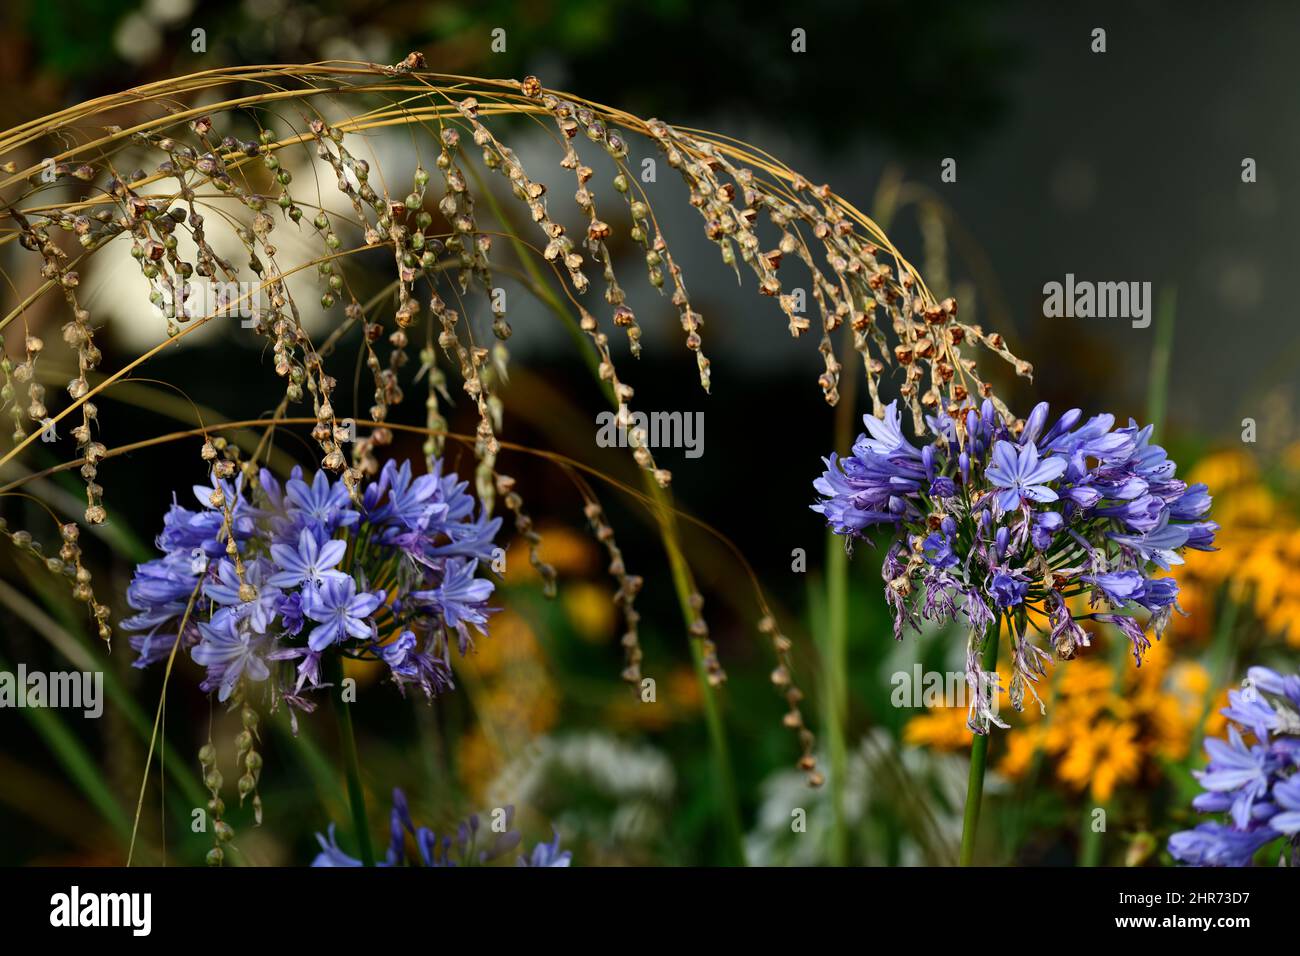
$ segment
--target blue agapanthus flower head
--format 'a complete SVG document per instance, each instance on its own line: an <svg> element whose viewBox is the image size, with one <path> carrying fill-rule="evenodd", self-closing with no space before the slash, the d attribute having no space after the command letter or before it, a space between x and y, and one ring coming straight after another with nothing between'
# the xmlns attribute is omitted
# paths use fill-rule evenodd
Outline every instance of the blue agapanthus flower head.
<svg viewBox="0 0 1300 956"><path fill-rule="evenodd" d="M1046 637L1059 657L1069 657L1089 639L1079 619L1112 624L1130 643L1139 666L1153 634L1159 639L1177 605L1177 583L1159 573L1182 561L1185 549L1212 550L1217 524L1205 519L1211 502L1207 487L1183 483L1163 448L1151 443L1152 429L1132 423L1116 429L1112 414L1086 418L1075 408L1051 423L1047 403L1040 403L1024 421L1008 421L989 400L979 406L940 411L928 419L930 435L911 441L903 434L896 402L887 406L883 419L864 417L866 429L845 459L831 454L814 486L819 498L812 508L824 516L830 529L852 541L882 529L892 533L882 569L896 637L923 620L963 620L970 628L973 647L996 620L1005 619L1013 629L1011 701L1018 709L1051 657L1033 642L1031 630ZM981 734L994 722L990 697L978 691L969 725ZM979 654L968 653L968 681L974 689L997 686L991 672L982 672ZM1087 614L1072 614L1068 600L1086 593L1092 606Z"/></svg>
<svg viewBox="0 0 1300 956"><path fill-rule="evenodd" d="M1229 706L1221 712L1230 720L1227 740L1209 739L1205 744L1210 763L1196 775L1205 792L1193 800L1194 810L1223 815L1223 819L1202 823L1192 830L1175 833L1169 840L1169 851L1178 860L1198 866L1244 866L1251 863L1259 851L1275 842L1293 865L1300 864L1300 675L1284 676L1268 668L1251 667L1241 689L1229 691Z"/></svg>
<svg viewBox="0 0 1300 956"><path fill-rule="evenodd" d="M170 657L177 642L207 671L202 687L225 701L254 685L272 682L272 699L303 705L303 687L318 688L322 654L334 653L384 662L399 689L414 684L431 697L452 687L449 648L454 642L463 653L487 626L494 583L486 576L501 521L486 514L456 475L443 475L439 461L429 474L413 475L411 464L389 462L354 500L343 483L320 471L308 478L296 467L283 485L265 469L253 483L240 478L193 488L201 509L193 512L173 502L156 543L164 555L138 565L126 596L136 613L124 622L141 668Z"/></svg>
<svg viewBox="0 0 1300 956"><path fill-rule="evenodd" d="M516 851L522 840L521 834L514 829L514 807L509 806L496 810L488 821L475 814L462 821L450 832L440 836L429 828L415 825L406 796L400 788L394 788L389 833L389 843L384 860L377 865L388 867L448 867L489 865L502 860ZM551 843L538 843L529 854L516 856L516 866L569 867L573 854L559 849L560 834L554 829ZM313 860L313 867L360 867L363 862L350 856L338 846L334 823L330 823L328 835L316 834L321 850Z"/></svg>

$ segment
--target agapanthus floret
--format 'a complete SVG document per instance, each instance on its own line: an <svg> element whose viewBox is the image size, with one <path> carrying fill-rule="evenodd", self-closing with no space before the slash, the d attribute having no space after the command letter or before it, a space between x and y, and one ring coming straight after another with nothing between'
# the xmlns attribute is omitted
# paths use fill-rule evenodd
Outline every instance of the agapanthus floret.
<svg viewBox="0 0 1300 956"><path fill-rule="evenodd" d="M1004 511L1018 507L1025 498L1038 502L1052 502L1058 500L1058 494L1048 485L1066 471L1067 462L1058 456L1040 460L1037 448L1032 442L1019 448L1007 441L998 441L994 447L992 455L993 460L985 472L990 482L1003 490L997 494L997 501Z"/></svg>
<svg viewBox="0 0 1300 956"><path fill-rule="evenodd" d="M272 544L271 549L276 565L281 569L270 578L268 583L277 587L295 587L305 581L317 586L328 580L342 580L348 576L335 569L345 556L347 543L340 539L330 538L322 543L318 540L319 532L310 528L302 528L296 547L280 544Z"/></svg>
<svg viewBox="0 0 1300 956"><path fill-rule="evenodd" d="M202 639L192 652L193 660L208 669L204 689L218 688L218 699L223 702L229 698L237 683L243 677L255 682L265 681L270 674L266 658L270 643L269 634L255 632L251 627L242 626L238 619L227 609L208 622L200 621L198 625Z"/></svg>
<svg viewBox="0 0 1300 956"><path fill-rule="evenodd" d="M1177 583L1159 573L1182 561L1183 549L1212 550L1217 525L1204 519L1211 502L1205 485L1186 486L1163 448L1151 443L1152 429L1132 423L1117 430L1112 414L1084 419L1079 409L1070 410L1049 426L1047 404L1038 404L1023 423L1007 423L988 400L982 405L929 416L929 435L910 442L902 433L896 402L887 407L883 419L865 418L866 430L847 457L828 456L824 473L813 483L819 498L813 506L831 530L853 541L882 528L894 536L882 571L898 637L922 620L967 620L975 642L996 619L1005 619L1013 628L1013 704L1041 673L1040 653L1028 636L1031 629L1048 637L1059 655L1068 656L1089 643L1080 619L1112 624L1130 641L1139 666L1149 644L1148 629L1158 638L1177 607ZM1086 594L1094 608L1074 615L1069 600ZM990 722L978 719L972 727L982 733ZM973 671L967 677L974 684L987 678Z"/></svg>
<svg viewBox="0 0 1300 956"><path fill-rule="evenodd" d="M126 597L136 613L125 622L140 668L171 657L177 644L208 672L201 686L227 701L239 689L271 681L272 697L306 709L303 689L319 687L322 654L333 653L385 662L397 687L418 686L430 697L452 688L449 648L453 642L464 652L488 622L493 583L484 575L501 521L486 514L456 475L443 475L439 461L429 474L413 477L411 465L389 462L354 502L345 485L318 471L308 482L296 467L283 485L265 469L248 488L243 477L193 489L203 509L194 513L173 502L157 542L164 556L138 565ZM233 517L235 552L229 553L225 532L227 512Z"/></svg>

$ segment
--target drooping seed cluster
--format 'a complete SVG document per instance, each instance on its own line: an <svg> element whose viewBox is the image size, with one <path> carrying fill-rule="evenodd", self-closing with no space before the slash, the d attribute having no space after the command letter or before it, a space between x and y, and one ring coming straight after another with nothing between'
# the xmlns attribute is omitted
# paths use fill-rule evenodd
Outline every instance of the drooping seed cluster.
<svg viewBox="0 0 1300 956"><path fill-rule="evenodd" d="M804 287L818 318L822 393L834 405L843 369L835 332L848 322L852 347L861 354L875 414L884 416L880 385L891 367L902 376L898 387L919 428L925 414L955 413L977 394L1013 418L961 347L981 344L1030 376L999 336L959 319L956 301L936 299L879 228L826 186L817 187L768 156L729 139L684 131L547 90L539 81L467 81L424 72L423 58L415 54L392 67L276 71L278 85L301 80L301 97L250 111L255 137L221 134L218 123L242 123L246 102L213 103L209 113L147 119L126 132L113 126L93 150L74 144L53 167L54 183L107 181L102 191L73 202L6 208L23 246L41 254L44 286L3 321L22 315L48 290L60 287L72 314L63 338L78 355L78 374L67 390L82 423L73 433L87 490L87 522L105 518L98 471L106 449L91 435L98 416L88 375L100 362L88 313L77 300L78 272L51 234L74 233L87 256L120 236L130 247L168 336L181 336L218 313L195 317L186 306L197 280L231 282L252 273L242 304L251 309L250 334L263 338L285 391L276 418L307 401L324 470L339 476L355 503L394 437L389 417L413 384L426 375L426 459L431 463L443 450L450 365L477 415L474 445L476 493L489 511L500 497L550 594L556 582L514 479L499 469L511 329L495 280L494 235L478 215L484 182L463 141L467 135L481 152L481 167L498 174L541 238L537 251L561 281L628 438L634 460L661 489L670 485L672 473L655 462L645 430L633 426L635 389L614 364L622 341L634 359L643 351L643 327L610 251L620 229L642 251L648 284L670 298L705 392L712 386L711 362L703 350L703 316L692 307L682 271L655 216L648 187L631 166L632 140L639 137L680 175L724 264L753 273L760 294L775 300L795 338L812 329ZM583 235L569 235L541 180L527 170L497 121L532 115L558 130L559 166L572 174ZM368 133L399 123L431 132L433 168L418 161L405 190L388 194L404 177L378 176L357 153ZM221 517L225 555L241 591L249 586L246 563L234 544L235 503L223 490L237 473L255 487L259 468L218 438L201 446L214 481L209 504ZM355 433L337 418L336 379L325 366L344 333L361 329L361 358L374 385L368 421ZM30 443L23 416L43 425L51 416L33 369L44 342L28 333L22 362L3 358L3 402L12 406L19 446ZM626 575L603 512L586 516L610 552L619 606L627 621L625 674L640 672L633 600L641 578ZM313 344L285 277L313 265L321 285L320 306L343 313L324 344ZM287 165L296 147L327 166L351 216L330 211L323 195L310 202ZM772 679L791 707L785 722L799 733L810 774L812 739L799 714L785 640L765 612L762 621L779 660ZM713 684L725 679L697 591L683 583L683 611ZM313 105L319 92L361 97L382 89L401 100L344 120L326 119ZM366 304L353 291L362 276L350 260L372 248L392 255L392 282ZM319 242L319 254L305 262L282 262L275 230L284 221ZM112 160L123 147L162 157L154 169L119 173ZM214 225L229 229L243 249L245 265L218 254L210 234ZM605 307L582 306L592 263L600 270ZM90 119L114 99L68 111L48 132ZM493 340L475 340L475 296L486 299ZM24 176L41 191L40 170L0 163L10 186ZM600 171L623 201L618 217L599 199ZM303 124L287 136L266 122L283 125L296 104ZM417 372L407 366L412 334L424 339ZM785 260L797 260L807 279L780 272ZM135 92L119 104L147 102L152 94ZM196 250L190 262L181 250L187 235Z"/></svg>
<svg viewBox="0 0 1300 956"><path fill-rule="evenodd" d="M92 588L92 575L82 562L82 551L78 542L80 530L75 523L70 522L60 526L61 543L58 556L47 556L40 541L34 539L29 531L11 529L6 519L0 516L0 534L6 538L18 553L41 565L46 571L68 581L72 597L77 601L86 605L94 622L99 638L111 646L112 629L109 620L112 612L108 606L97 599Z"/></svg>
<svg viewBox="0 0 1300 956"><path fill-rule="evenodd" d="M86 485L87 505L84 519L90 524L100 524L106 519L106 512L102 504L103 487L97 482L99 462L107 448L93 438L92 427L98 416L97 406L87 399L91 388L86 374L98 366L103 355L94 343L90 325L90 314L78 301L77 292L81 275L68 265L68 255L50 237L45 223L32 224L20 213L14 212L14 218L20 227L19 243L25 248L37 251L44 261L40 274L50 285L60 288L73 317L62 329L64 342L77 354L78 375L67 384L67 392L74 401L80 401L81 424L72 430L79 452L84 461L80 470ZM25 338L26 356L24 363L12 371L16 381L27 381L29 403L26 415L43 429L55 427L44 402L45 390L34 374L36 360L45 345L40 338L29 333ZM16 415L14 441L20 441L26 436Z"/></svg>
<svg viewBox="0 0 1300 956"><path fill-rule="evenodd" d="M241 729L235 738L236 752L236 768L243 770L237 781L240 807L250 795L255 827L263 822L263 805L258 789L263 759L256 746L260 738L260 719L257 711L246 703L240 709ZM218 766L218 751L210 739L200 749L198 755L203 777L203 783L209 794L207 808L212 827L213 846L206 855L206 863L210 866L220 866L225 862L226 848L234 840L235 832L233 827L225 818L226 805L222 795L225 779Z"/></svg>
<svg viewBox="0 0 1300 956"><path fill-rule="evenodd" d="M641 614L634 608L635 600L644 583L641 576L627 572L622 552L616 541L614 528L607 522L603 509L594 496L586 493L587 501L584 512L594 535L605 548L610 560L608 572L618 585L614 598L615 605L622 611L625 630L620 640L625 656L625 666L621 675L623 680L633 685L639 684L642 678L641 663L643 656L640 646L638 627Z"/></svg>

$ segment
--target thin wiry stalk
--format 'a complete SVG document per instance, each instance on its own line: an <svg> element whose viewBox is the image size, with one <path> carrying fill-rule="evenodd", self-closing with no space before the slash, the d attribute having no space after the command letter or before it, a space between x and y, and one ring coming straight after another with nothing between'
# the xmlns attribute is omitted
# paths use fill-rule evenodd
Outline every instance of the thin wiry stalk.
<svg viewBox="0 0 1300 956"><path fill-rule="evenodd" d="M131 831L126 866L130 866L132 862L136 843L152 757L159 738L159 731L165 707L166 693L177 651L181 643L178 639L173 645L167 660L157 709L151 734ZM183 630L189 619L199 594L201 582L194 587L178 627L178 634Z"/></svg>
<svg viewBox="0 0 1300 956"><path fill-rule="evenodd" d="M17 391L27 387L26 419L46 429L79 412L76 466L86 481L87 523L105 520L99 468L114 455L92 436L99 412L92 400L217 314L181 315L167 289L185 288L192 276L232 281L245 273L210 244L208 229L222 226L238 239L257 283L229 307L265 294L270 306L257 305L252 331L269 346L286 391L250 461L204 437L201 456L218 479L242 470L251 481L278 425L306 421L327 469L339 473L354 495L399 426L388 415L401 402L410 336L424 322L420 376L428 374L427 453L446 435L438 400L448 398L434 343L459 376L479 419L473 444L478 492L487 507L500 495L549 590L554 584L514 479L497 469L502 431L510 326L494 295L491 234L477 223L472 178L505 226L507 219L466 153L465 137L482 151L482 167L499 173L543 237L536 248L505 228L538 297L595 349L582 352L626 426L634 387L616 370L614 351L597 315L577 302L589 285L585 252L603 271L605 301L634 358L640 351L641 327L616 273L592 185L597 174L572 143L580 133L607 157L612 187L623 195L651 285L670 292L704 390L712 384L697 314L644 187L626 164L630 136L643 137L682 178L725 265L754 274L760 293L775 299L796 338L813 324L777 274L784 258L806 267L819 318L820 386L830 405L839 402L843 367L830 336L845 325L861 358L874 413L882 414L879 386L887 366L896 367L918 431L926 409L953 408L979 395L1011 417L961 346L978 342L1029 375L1000 337L959 319L954 299L939 301L878 225L827 186L818 187L766 153L724 135L675 127L542 87L538 80L487 80L434 73L414 54L395 66L341 62L215 69L86 102L0 134L0 192L4 197L0 246L16 241L41 256L43 283L0 321L0 329L21 318L25 333L22 361L3 360L5 403L13 406L16 438L0 467L28 449L39 432L27 430ZM93 320L76 293L87 257L118 238L130 245L167 324L168 338L110 374L99 376ZM739 817L713 688L724 679L666 489L672 476L656 463L642 429L633 428L629 445L648 489L642 498L656 517L704 686L706 712L734 843L739 847ZM498 119L528 119L551 132L579 186L575 200L586 221L584 237L570 237L548 208L547 190L504 141ZM348 460L325 360L345 332L359 325L376 395ZM49 414L37 362L45 345L26 324L35 304L59 287L72 314L62 334L79 359L66 406ZM367 134L391 128L427 131L436 147L436 175L417 165L409 194L355 151ZM784 723L797 733L810 782L819 782L789 658L790 646L759 593L760 631L771 640L778 661L771 678L790 706ZM356 255L380 248L393 255L395 308L358 301L348 268ZM314 344L286 280L314 265L324 284L320 307L343 315L322 346ZM298 150L314 154L334 175L347 212L332 211L318 179L313 203L285 164ZM284 221L300 226L309 211L321 254L283 265L273 232ZM473 336L471 295L490 298L494 341L490 347ZM167 157L152 171L118 171L114 160L130 151ZM40 192L50 184L90 184L74 202L47 202ZM257 129L256 140L220 133L247 117ZM546 260L565 295L555 296L532 255ZM48 162L26 165L44 141L60 147ZM74 235L84 251L72 258L58 241L60 231ZM446 227L436 224L427 193L439 178L443 197L433 205ZM180 256L178 236L194 241L196 264ZM290 405L309 402L311 418L289 417ZM109 115L139 120L124 128L101 123ZM779 235L774 246L759 233L763 218ZM213 494L229 528L232 503ZM244 585L238 551L230 555Z"/></svg>
<svg viewBox="0 0 1300 956"><path fill-rule="evenodd" d="M333 703L336 713L350 808L354 827L354 834L362 862L367 866L375 866L375 856L370 833L363 785L360 778L360 767L351 714L351 704L342 699L343 672L341 654L328 654L324 663L326 678L333 686Z"/></svg>
<svg viewBox="0 0 1300 956"><path fill-rule="evenodd" d="M702 604L691 570L683 555L672 514L670 494L656 482L645 480L644 484L653 503L652 509L670 565L672 580L687 627L693 638L690 642L693 662L700 687L729 854L733 864L746 865L739 803L725 730L714 690L723 677L712 643L708 639L700 609ZM573 327L572 315L554 294L531 258L521 254L521 259L539 297L566 326ZM598 383L605 379L613 379L606 390L613 407L619 408L622 397L607 351L602 351L600 364L592 369ZM637 656L624 671L625 679L640 679L640 660L638 647ZM488 192L500 221L506 226L504 214ZM590 352L583 351L590 368L594 361ZM604 348L598 336L593 336L598 348ZM812 749L810 740L804 756Z"/></svg>

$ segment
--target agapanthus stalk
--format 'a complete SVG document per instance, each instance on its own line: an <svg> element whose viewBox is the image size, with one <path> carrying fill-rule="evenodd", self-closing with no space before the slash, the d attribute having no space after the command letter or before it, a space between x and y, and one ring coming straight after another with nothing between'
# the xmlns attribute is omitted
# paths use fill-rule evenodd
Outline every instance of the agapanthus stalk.
<svg viewBox="0 0 1300 956"><path fill-rule="evenodd" d="M341 654L331 653L326 655L323 663L328 681L334 688L333 704L336 716L341 750L343 755L348 794L356 841L362 862L366 866L375 866L375 857L368 826L368 817L363 788L360 777L360 766L351 716L351 706L341 695L343 672Z"/></svg>
<svg viewBox="0 0 1300 956"><path fill-rule="evenodd" d="M959 854L959 866L968 866L972 863L983 794L983 788L990 734L974 734L968 776L968 787L964 806L962 838ZM1000 618L995 618L984 635L980 661L982 671L986 673L996 672L1000 635Z"/></svg>
<svg viewBox="0 0 1300 956"><path fill-rule="evenodd" d="M826 458L827 471L813 484L820 497L812 509L824 515L831 530L851 541L882 527L890 529L881 574L897 640L924 625L963 621L970 633L965 670L972 697L968 721L973 740L960 863L972 860L991 727L1008 727L997 713L1002 686L995 668L1002 620L1007 623L1011 679L1005 689L1013 709L1022 710L1027 700L1046 710L1036 689L1054 655L1063 661L1091 645L1081 620L1114 626L1125 638L1137 666L1178 608L1178 584L1168 573L1187 549L1212 550L1217 524L1204 519L1212 503L1206 485L1182 482L1164 449L1152 443L1152 426L1115 427L1115 416L1103 413L1086 420L1073 408L1049 426L1048 405L1039 403L1025 421L1013 418L988 399L978 406L953 400L927 418L928 431L914 444L903 434L896 402L880 418L864 417L867 433L859 436L847 458Z"/></svg>

